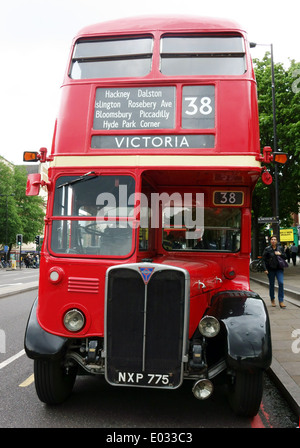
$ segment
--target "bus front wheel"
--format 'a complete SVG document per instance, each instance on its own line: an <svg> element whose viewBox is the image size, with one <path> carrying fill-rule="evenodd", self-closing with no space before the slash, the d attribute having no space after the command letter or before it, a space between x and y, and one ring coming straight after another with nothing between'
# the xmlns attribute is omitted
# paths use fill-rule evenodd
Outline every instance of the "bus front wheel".
<svg viewBox="0 0 300 448"><path fill-rule="evenodd" d="M76 377L77 369L73 368L66 370L62 365L61 360L38 359L34 361L34 370L35 386L37 394L40 400L45 403L51 405L59 404L63 402L68 398L72 391Z"/></svg>
<svg viewBox="0 0 300 448"><path fill-rule="evenodd" d="M229 401L232 408L236 415L248 417L254 417L258 412L262 398L263 392L263 370L259 370L255 372L241 371L236 371L235 376L231 377L231 383L229 387Z"/></svg>

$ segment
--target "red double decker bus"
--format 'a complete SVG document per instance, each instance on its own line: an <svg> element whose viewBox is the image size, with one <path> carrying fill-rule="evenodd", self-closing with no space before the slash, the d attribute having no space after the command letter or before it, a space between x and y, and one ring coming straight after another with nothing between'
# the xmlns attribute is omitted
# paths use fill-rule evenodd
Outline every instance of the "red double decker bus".
<svg viewBox="0 0 300 448"><path fill-rule="evenodd" d="M261 298L249 288L249 264L251 221L251 195L261 172L256 86L246 33L236 24L228 21L190 17L151 17L119 20L90 26L82 30L74 39L62 88L61 101L50 154L44 149L32 155L34 161L49 162L48 181L41 181L37 175L29 176L26 194L38 194L40 185L47 185L48 196L43 247L41 251L39 293L29 318L25 338L27 356L34 359L34 375L38 397L45 403L60 403L68 397L78 374L104 375L110 385L176 389L186 380L192 380L193 394L201 400L210 396L217 376L227 381L230 403L237 414L254 416L261 402L263 373L271 363L270 329L267 311Z"/></svg>

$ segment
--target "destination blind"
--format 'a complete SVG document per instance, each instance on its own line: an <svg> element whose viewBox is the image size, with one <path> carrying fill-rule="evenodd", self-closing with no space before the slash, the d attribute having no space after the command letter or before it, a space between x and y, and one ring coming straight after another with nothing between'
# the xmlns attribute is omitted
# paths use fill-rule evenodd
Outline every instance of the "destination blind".
<svg viewBox="0 0 300 448"><path fill-rule="evenodd" d="M206 135L193 135L189 134L185 135L174 135L117 135L113 136L109 135L98 135L92 137L91 148L96 149L177 149L191 149L214 148L215 140L214 135L204 134Z"/></svg>
<svg viewBox="0 0 300 448"><path fill-rule="evenodd" d="M140 129L173 129L175 126L175 104L176 100L175 93L175 87L146 87L142 88L98 88L96 94L93 129L97 130Z"/></svg>
<svg viewBox="0 0 300 448"><path fill-rule="evenodd" d="M176 135L172 134L156 135L134 135L134 130L146 130L150 131L162 129L169 130L175 129L176 123L176 86L149 87L125 88L97 88L96 93L94 112L93 129L97 131L104 131L105 134L92 135L91 148L98 149L132 149L143 148L147 149L170 148L187 149L214 148L215 138L213 134L196 134ZM215 87L210 85L202 85L200 86L184 86L182 90L181 115L182 121L181 125L182 129L215 129ZM119 130L133 131L131 135L110 135Z"/></svg>

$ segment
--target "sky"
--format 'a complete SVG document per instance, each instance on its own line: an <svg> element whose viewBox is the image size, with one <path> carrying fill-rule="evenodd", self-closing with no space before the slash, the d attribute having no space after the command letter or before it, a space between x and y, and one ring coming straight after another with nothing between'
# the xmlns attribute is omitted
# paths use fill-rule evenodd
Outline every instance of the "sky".
<svg viewBox="0 0 300 448"><path fill-rule="evenodd" d="M40 147L46 147L50 151L55 120L59 106L60 90L69 55L72 39L79 30L87 25L130 16L168 14L226 18L236 21L246 30L250 41L265 44L273 43L274 60L289 65L289 58L300 61L300 4L299 0L290 0L284 3L271 0L253 0L246 2L239 0L212 0L208 1L198 0L113 0L106 2L102 0L14 0L10 2L2 2L0 9L0 26L1 48L0 73L0 156L15 164L22 164L23 151L38 151ZM252 56L262 58L269 46L252 48Z"/></svg>

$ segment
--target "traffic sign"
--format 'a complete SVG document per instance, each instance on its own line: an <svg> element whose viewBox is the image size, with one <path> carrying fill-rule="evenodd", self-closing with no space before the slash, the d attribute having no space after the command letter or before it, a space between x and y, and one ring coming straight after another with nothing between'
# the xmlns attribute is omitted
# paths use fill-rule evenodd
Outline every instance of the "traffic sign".
<svg viewBox="0 0 300 448"><path fill-rule="evenodd" d="M258 219L258 223L277 223L280 221L275 217L259 217Z"/></svg>

